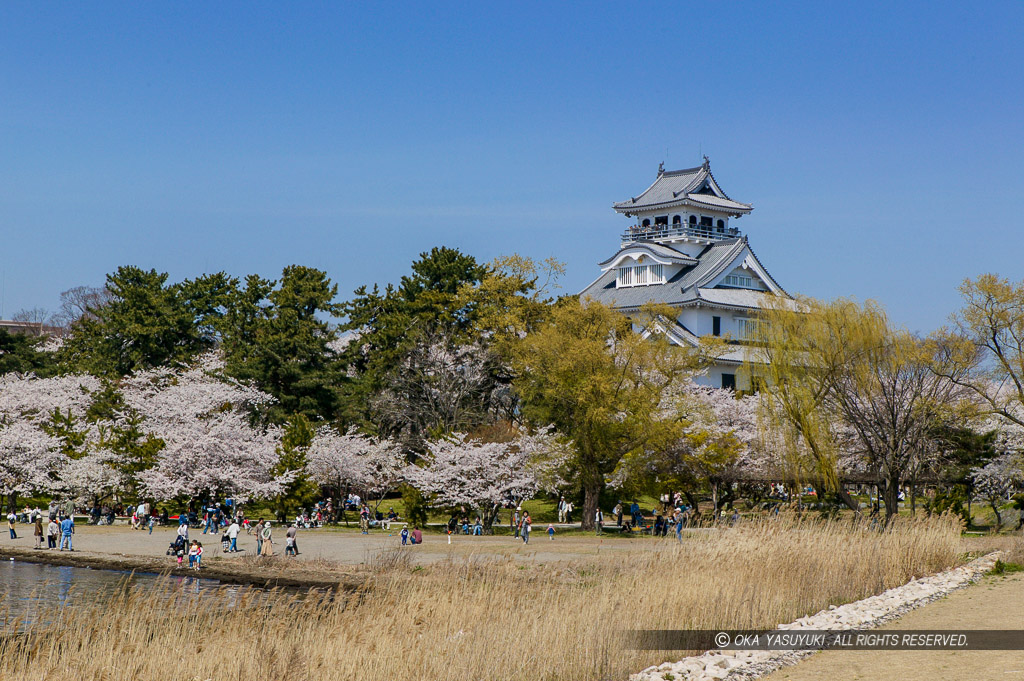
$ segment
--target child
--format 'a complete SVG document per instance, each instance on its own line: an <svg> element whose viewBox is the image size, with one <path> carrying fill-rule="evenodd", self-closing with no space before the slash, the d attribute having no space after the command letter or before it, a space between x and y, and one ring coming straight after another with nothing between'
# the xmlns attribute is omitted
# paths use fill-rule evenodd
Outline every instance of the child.
<svg viewBox="0 0 1024 681"><path fill-rule="evenodd" d="M193 540L190 547L188 552L189 564L189 569L195 569L196 560L198 553L199 548L198 545L198 540Z"/></svg>
<svg viewBox="0 0 1024 681"><path fill-rule="evenodd" d="M405 546L408 542L409 536L409 531L407 525L404 525L402 530L400 534L401 538L401 545Z"/></svg>
<svg viewBox="0 0 1024 681"><path fill-rule="evenodd" d="M148 530L150 535L152 535L153 530L155 523L156 518L154 515L150 514L148 518Z"/></svg>
<svg viewBox="0 0 1024 681"><path fill-rule="evenodd" d="M183 560L185 553L185 543L182 539L182 541L176 541L175 546L175 554L177 558L177 565L179 568L182 566Z"/></svg>
<svg viewBox="0 0 1024 681"><path fill-rule="evenodd" d="M297 555L295 549L295 537L286 535L286 539L285 554L286 556L290 555L293 556Z"/></svg>
<svg viewBox="0 0 1024 681"><path fill-rule="evenodd" d="M194 570L200 570L201 566L201 560L203 552L203 547L201 543L197 541L196 543L195 566Z"/></svg>
<svg viewBox="0 0 1024 681"><path fill-rule="evenodd" d="M547 530L550 540L554 539L555 530L552 523L551 525L550 522Z"/></svg>
<svg viewBox="0 0 1024 681"><path fill-rule="evenodd" d="M230 551L231 540L229 535L227 526L225 527L221 539L222 551L226 552Z"/></svg>

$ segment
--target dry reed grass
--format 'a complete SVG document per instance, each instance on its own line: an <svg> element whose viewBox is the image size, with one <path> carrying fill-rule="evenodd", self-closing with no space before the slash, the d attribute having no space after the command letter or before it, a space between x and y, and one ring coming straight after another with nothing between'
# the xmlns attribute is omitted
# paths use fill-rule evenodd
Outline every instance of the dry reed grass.
<svg viewBox="0 0 1024 681"><path fill-rule="evenodd" d="M527 564L477 557L420 567L409 564L407 557L393 552L376 559L373 575L358 594L331 600L251 593L194 598L126 589L113 601L56 613L35 613L33 621L59 621L56 626L29 626L26 634L8 638L0 655L0 679L64 681L217 680L397 680L412 679L464 681L622 679L648 665L679 657L679 653L623 650L620 633L631 628L713 629L773 626L835 603L854 600L949 566L960 560L960 527L954 519L902 521L886 532L873 532L842 522L761 521L729 530L696 532L680 545L673 540L645 542L634 551L558 565Z"/></svg>

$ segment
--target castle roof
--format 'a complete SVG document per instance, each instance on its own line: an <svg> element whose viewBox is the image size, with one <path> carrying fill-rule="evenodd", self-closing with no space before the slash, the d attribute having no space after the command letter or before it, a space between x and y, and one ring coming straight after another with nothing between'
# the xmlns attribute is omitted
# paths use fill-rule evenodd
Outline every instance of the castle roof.
<svg viewBox="0 0 1024 681"><path fill-rule="evenodd" d="M711 172L709 160L705 157L704 163L699 167L673 171L666 171L660 167L656 181L638 196L612 205L617 212L629 215L673 207L689 206L724 212L737 217L751 212L753 205L735 201L728 197L720 187Z"/></svg>
<svg viewBox="0 0 1024 681"><path fill-rule="evenodd" d="M718 240L707 247L694 258L663 244L629 244L601 265L607 269L600 276L580 293L581 297L592 299L619 309L633 310L651 302L662 303L677 307L696 305L725 308L759 308L767 296L780 295L790 297L763 267L751 249L746 237ZM643 246L656 246L667 251L671 251L690 262L675 261L682 266L665 283L642 286L616 287L616 267L609 266L621 257ZM768 287L769 291L715 287L715 281L739 265L752 269Z"/></svg>

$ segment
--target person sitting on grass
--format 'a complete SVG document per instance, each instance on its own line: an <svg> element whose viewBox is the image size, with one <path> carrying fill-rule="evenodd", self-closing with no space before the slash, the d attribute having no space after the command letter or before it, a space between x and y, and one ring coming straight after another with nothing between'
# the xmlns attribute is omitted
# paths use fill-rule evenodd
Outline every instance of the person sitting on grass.
<svg viewBox="0 0 1024 681"><path fill-rule="evenodd" d="M412 544L417 545L422 543L422 533L417 524L414 528L412 532Z"/></svg>

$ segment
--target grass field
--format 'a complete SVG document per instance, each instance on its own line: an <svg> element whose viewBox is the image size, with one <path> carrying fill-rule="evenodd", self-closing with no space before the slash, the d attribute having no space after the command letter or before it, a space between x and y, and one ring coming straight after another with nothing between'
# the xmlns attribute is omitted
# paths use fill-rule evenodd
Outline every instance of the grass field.
<svg viewBox="0 0 1024 681"><path fill-rule="evenodd" d="M694 533L682 545L672 541L638 541L633 549L590 556L568 563L532 564L474 555L431 565L412 565L401 552L385 552L366 568L369 578L359 593L331 600L259 597L166 600L129 589L118 600L54 613L37 613L32 620L58 624L30 626L26 635L8 638L0 658L0 678L61 681L136 681L153 679L380 680L408 679L465 681L622 679L645 666L678 657L680 653L624 650L621 633L632 628L739 628L773 626L832 604L851 601L952 565L963 558L959 523L948 518L898 522L887 532L874 532L847 522L763 520L732 529ZM8 634L21 625L8 621Z"/></svg>

